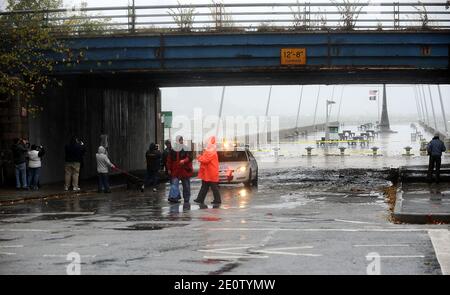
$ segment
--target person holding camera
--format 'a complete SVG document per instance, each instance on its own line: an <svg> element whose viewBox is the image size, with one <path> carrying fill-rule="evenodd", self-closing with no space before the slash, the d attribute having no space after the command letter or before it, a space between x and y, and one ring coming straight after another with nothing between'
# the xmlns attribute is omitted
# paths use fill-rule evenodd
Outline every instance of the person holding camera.
<svg viewBox="0 0 450 295"><path fill-rule="evenodd" d="M15 167L16 189L28 189L27 175L26 170L26 159L28 151L28 147L27 146L28 142L24 139L15 138L13 146L10 148L12 149L13 161Z"/></svg>
<svg viewBox="0 0 450 295"><path fill-rule="evenodd" d="M32 145L30 151L28 151L28 160L29 158L28 165L28 187L31 189L38 190L39 179L40 175L41 163L41 158L44 156L45 152L43 146Z"/></svg>
<svg viewBox="0 0 450 295"><path fill-rule="evenodd" d="M65 181L64 190L67 191L72 183L73 191L81 191L78 185L79 181L79 175L81 166L83 161L83 157L85 153L85 149L84 144L81 140L74 136L71 140L69 144L65 146Z"/></svg>

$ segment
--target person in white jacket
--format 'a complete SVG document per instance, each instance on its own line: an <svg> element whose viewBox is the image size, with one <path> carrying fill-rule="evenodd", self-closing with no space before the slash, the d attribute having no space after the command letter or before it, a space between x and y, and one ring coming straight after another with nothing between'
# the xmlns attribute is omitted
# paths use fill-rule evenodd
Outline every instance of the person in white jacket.
<svg viewBox="0 0 450 295"><path fill-rule="evenodd" d="M98 178L98 191L100 194L103 190L104 193L110 193L109 181L108 178L109 168L115 168L115 165L113 165L106 154L106 150L103 146L99 146L98 151L96 155L97 166Z"/></svg>
<svg viewBox="0 0 450 295"><path fill-rule="evenodd" d="M28 188L37 190L38 188L40 173L41 165L42 167L41 159L45 153L45 151L42 146L32 145L30 151L28 151Z"/></svg>

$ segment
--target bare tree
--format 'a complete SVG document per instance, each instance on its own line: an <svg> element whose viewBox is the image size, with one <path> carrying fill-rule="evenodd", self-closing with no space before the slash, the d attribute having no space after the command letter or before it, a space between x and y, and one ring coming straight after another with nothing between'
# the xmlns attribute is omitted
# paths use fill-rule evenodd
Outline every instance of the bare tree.
<svg viewBox="0 0 450 295"><path fill-rule="evenodd" d="M299 0L297 0L297 5L293 6L289 6L290 11L291 10L293 18L294 18L293 24L295 28L301 28L305 30L308 26L309 14L310 13L306 5L302 8L299 2Z"/></svg>
<svg viewBox="0 0 450 295"><path fill-rule="evenodd" d="M330 0L335 5L341 16L342 26L345 30L352 30L356 27L356 22L360 14L362 9L368 2L361 3L361 0L342 0L342 2L337 2L337 0Z"/></svg>
<svg viewBox="0 0 450 295"><path fill-rule="evenodd" d="M311 29L319 28L321 30L328 30L327 21L328 23L327 19L326 14L322 12L322 11L319 7L318 12L314 13L314 18L312 21L311 19L310 28Z"/></svg>
<svg viewBox="0 0 450 295"><path fill-rule="evenodd" d="M422 29L427 29L429 26L430 21L429 19L427 10L425 5L420 1L418 1L418 6L412 6L419 12L419 16L421 24Z"/></svg>
<svg viewBox="0 0 450 295"><path fill-rule="evenodd" d="M174 21L177 25L181 31L191 31L193 26L195 15L195 8L191 7L183 7L181 3L177 1L179 6L174 10L175 9L169 9L169 13L172 17Z"/></svg>
<svg viewBox="0 0 450 295"><path fill-rule="evenodd" d="M217 30L222 30L226 28L230 28L233 27L233 23L231 15L227 12L223 3L221 0L217 0L217 1L213 0L212 3L214 6L210 8L211 14L211 16L214 22L215 28Z"/></svg>

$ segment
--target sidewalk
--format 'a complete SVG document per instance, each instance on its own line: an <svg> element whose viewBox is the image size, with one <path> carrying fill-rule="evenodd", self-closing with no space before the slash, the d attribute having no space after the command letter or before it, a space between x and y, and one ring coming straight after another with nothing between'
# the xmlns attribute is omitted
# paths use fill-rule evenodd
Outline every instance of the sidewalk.
<svg viewBox="0 0 450 295"><path fill-rule="evenodd" d="M441 178L441 182L438 184L434 183L430 184L426 182L426 166L419 167L412 167L402 168L401 174L402 182L398 192L394 212L394 216L396 220L401 222L419 224L442 223L450 223L450 183L447 175Z"/></svg>
<svg viewBox="0 0 450 295"><path fill-rule="evenodd" d="M74 195L80 196L79 195L97 192L97 178L86 179L80 180L80 191L64 191L64 182L41 185L43 186L38 190L17 190L13 187L5 188L0 188L0 205L11 205L27 201L44 199L61 198L68 197ZM120 188L125 188L127 185L127 178L121 174L112 174L109 178L110 186L112 190ZM144 179L145 175L145 171L136 171L132 174Z"/></svg>

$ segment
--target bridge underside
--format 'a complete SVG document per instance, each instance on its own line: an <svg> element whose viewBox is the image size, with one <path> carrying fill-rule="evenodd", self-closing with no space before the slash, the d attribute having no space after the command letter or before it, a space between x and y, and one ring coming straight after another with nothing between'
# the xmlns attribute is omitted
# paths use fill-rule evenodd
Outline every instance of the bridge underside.
<svg viewBox="0 0 450 295"><path fill-rule="evenodd" d="M76 37L65 40L71 51L71 61L67 62L68 58L63 56L53 56L61 62L56 68L57 75L86 75L128 77L158 86L266 85L286 84L352 84L383 83L450 83L449 65L450 35L448 31L433 30L429 31L359 31L345 32L339 31L293 32L221 33L170 33L154 35L134 35L83 37Z"/></svg>
<svg viewBox="0 0 450 295"><path fill-rule="evenodd" d="M259 69L261 70L243 71L226 71L168 72L158 72L154 73L146 72L126 72L113 74L105 73L90 74L81 76L77 75L77 79L98 79L104 81L115 81L120 84L121 80L131 80L143 85L150 85L154 87L178 87L201 86L234 86L257 85L312 85L323 84L327 85L352 84L450 84L450 72L446 70L421 70L405 69L391 70L383 69L333 70L325 69L321 70L287 71L279 71L272 69ZM72 75L68 75L64 78L76 78Z"/></svg>

